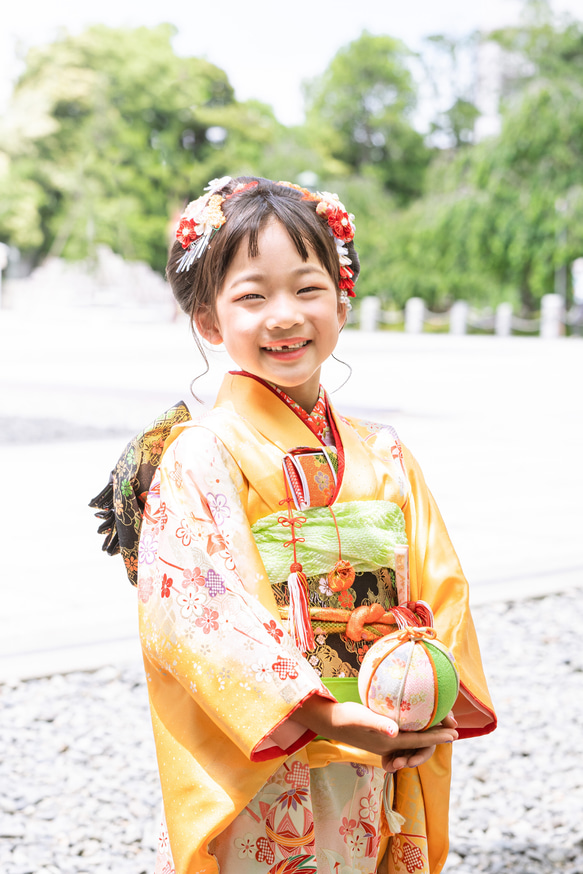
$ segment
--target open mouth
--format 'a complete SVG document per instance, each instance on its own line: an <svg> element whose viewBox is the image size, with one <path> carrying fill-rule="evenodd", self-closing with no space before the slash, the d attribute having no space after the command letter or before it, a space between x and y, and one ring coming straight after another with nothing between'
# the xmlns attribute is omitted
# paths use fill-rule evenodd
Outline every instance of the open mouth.
<svg viewBox="0 0 583 874"><path fill-rule="evenodd" d="M298 350L306 346L311 341L307 340L304 340L288 345L287 344L283 344L276 346L268 346L264 347L265 351L272 352L290 352Z"/></svg>

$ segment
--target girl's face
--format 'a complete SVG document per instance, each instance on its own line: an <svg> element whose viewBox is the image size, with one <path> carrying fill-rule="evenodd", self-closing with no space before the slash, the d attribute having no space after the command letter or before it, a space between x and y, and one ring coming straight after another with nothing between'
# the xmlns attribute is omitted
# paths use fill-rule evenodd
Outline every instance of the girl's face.
<svg viewBox="0 0 583 874"><path fill-rule="evenodd" d="M332 353L337 343L339 332L346 319L346 306L340 303L335 283L310 248L308 260L303 261L285 227L274 219L258 235L258 257L250 258L246 239L242 242L226 275L224 284L216 300L216 316L196 318L197 327L204 338L213 344L223 343L232 359L244 370L271 382L281 388L310 413L318 397L321 365Z"/></svg>

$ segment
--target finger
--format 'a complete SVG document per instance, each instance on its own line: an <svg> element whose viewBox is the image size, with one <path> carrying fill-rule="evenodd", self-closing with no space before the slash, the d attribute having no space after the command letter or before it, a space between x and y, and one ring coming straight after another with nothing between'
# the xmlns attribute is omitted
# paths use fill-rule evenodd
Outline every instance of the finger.
<svg viewBox="0 0 583 874"><path fill-rule="evenodd" d="M444 743L449 743L456 739L458 735L456 730L452 728L446 728L439 727L423 732L401 732L395 739L394 747L400 752L407 750L420 749Z"/></svg>
<svg viewBox="0 0 583 874"><path fill-rule="evenodd" d="M413 768L418 767L428 761L436 750L436 745L427 747L420 750L412 751L412 752L408 759L406 767Z"/></svg>
<svg viewBox="0 0 583 874"><path fill-rule="evenodd" d="M406 750L383 757L382 766L386 772L393 773L404 768L413 768L418 767L428 761L435 750L435 745L417 750Z"/></svg>
<svg viewBox="0 0 583 874"><path fill-rule="evenodd" d="M400 755L393 758L391 763L392 771L393 773L404 768L408 765L408 755Z"/></svg>
<svg viewBox="0 0 583 874"><path fill-rule="evenodd" d="M451 710L450 713L442 720L441 725L445 727L452 728L458 728L458 723L454 716Z"/></svg>

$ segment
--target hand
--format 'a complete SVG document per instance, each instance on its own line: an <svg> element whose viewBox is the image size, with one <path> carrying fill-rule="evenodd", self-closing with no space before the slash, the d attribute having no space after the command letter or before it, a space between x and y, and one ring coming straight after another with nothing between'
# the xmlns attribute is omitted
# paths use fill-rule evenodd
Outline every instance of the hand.
<svg viewBox="0 0 583 874"><path fill-rule="evenodd" d="M383 756L383 767L385 771L393 773L396 771L406 767L411 768L417 767L425 763L431 756L435 750L436 745L422 748L405 750L396 752L387 756ZM458 735L456 729L458 724L451 711L438 727L454 729L456 740ZM406 732L402 736L407 737L411 734L418 734ZM427 731L421 734L427 734Z"/></svg>
<svg viewBox="0 0 583 874"><path fill-rule="evenodd" d="M404 767L415 767L430 758L437 744L451 742L458 737L452 720L448 716L442 724L423 732L399 732L397 724L393 720L375 713L363 705L351 702L338 703L314 694L294 714L294 719L324 737L342 742L381 756L385 770L393 772Z"/></svg>

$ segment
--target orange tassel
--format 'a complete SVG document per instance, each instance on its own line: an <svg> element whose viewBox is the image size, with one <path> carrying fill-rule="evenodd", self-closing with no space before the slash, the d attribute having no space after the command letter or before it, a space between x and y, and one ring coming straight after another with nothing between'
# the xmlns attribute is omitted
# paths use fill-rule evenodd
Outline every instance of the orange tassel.
<svg viewBox="0 0 583 874"><path fill-rule="evenodd" d="M308 589L307 579L301 564L295 562L290 567L290 574L288 578L288 586L290 602L289 621L289 631L299 649L304 653L315 648L315 639L310 619Z"/></svg>

